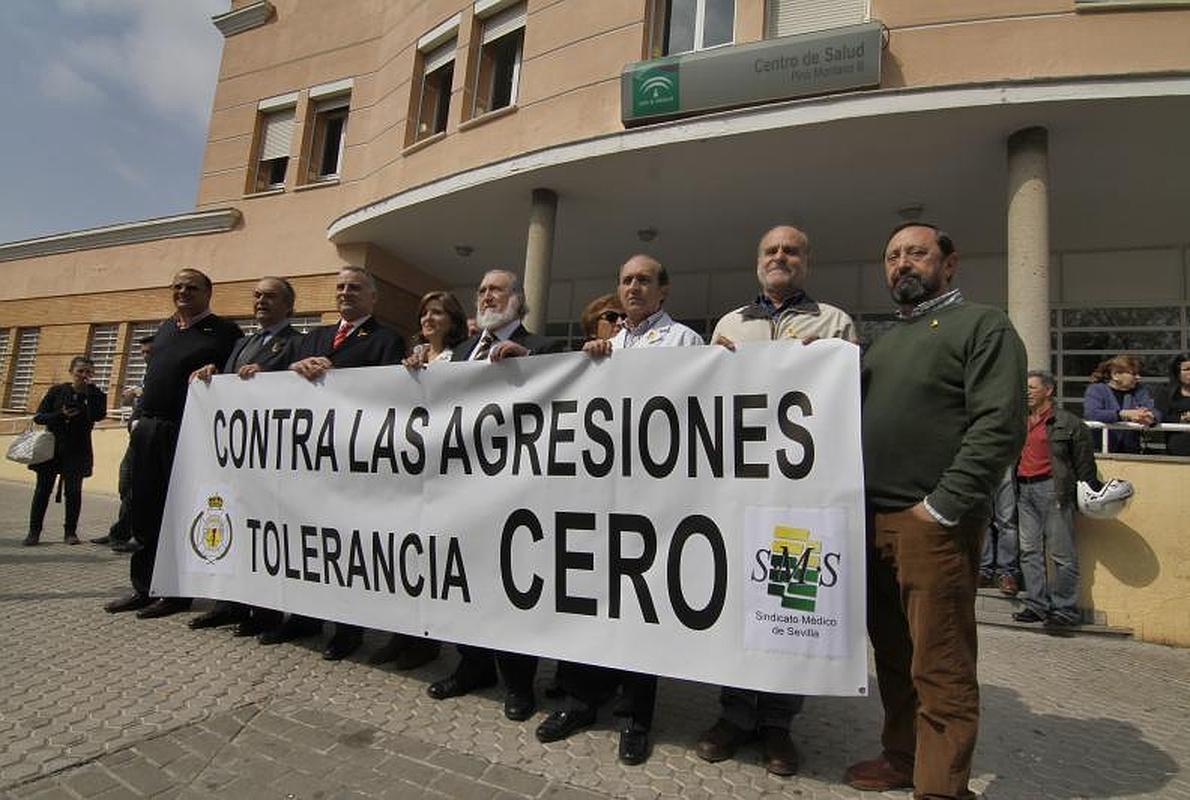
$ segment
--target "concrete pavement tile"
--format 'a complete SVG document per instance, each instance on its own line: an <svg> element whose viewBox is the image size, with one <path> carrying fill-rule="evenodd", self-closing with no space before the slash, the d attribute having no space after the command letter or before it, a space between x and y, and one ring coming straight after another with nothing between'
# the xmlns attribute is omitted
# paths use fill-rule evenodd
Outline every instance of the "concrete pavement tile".
<svg viewBox="0 0 1190 800"><path fill-rule="evenodd" d="M473 756L446 749L441 749L429 757L429 762L450 771L462 774L472 778L476 778L483 774L489 766L489 762Z"/></svg>
<svg viewBox="0 0 1190 800"><path fill-rule="evenodd" d="M62 776L61 780L66 786L79 795L85 798L89 798L120 785L100 764L87 764Z"/></svg>
<svg viewBox="0 0 1190 800"><path fill-rule="evenodd" d="M374 768L379 772L397 779L420 786L429 786L442 771L442 768L408 758L397 753Z"/></svg>
<svg viewBox="0 0 1190 800"><path fill-rule="evenodd" d="M472 778L451 772L442 772L429 788L458 800L492 800L501 790L496 787L482 783Z"/></svg>
<svg viewBox="0 0 1190 800"><path fill-rule="evenodd" d="M542 800L605 800L607 795L574 786L554 783L547 787L541 796Z"/></svg>
<svg viewBox="0 0 1190 800"><path fill-rule="evenodd" d="M141 794L150 795L163 791L172 785L172 781L167 774L146 759L138 757L133 760L109 767L111 771L117 779L128 785Z"/></svg>
<svg viewBox="0 0 1190 800"><path fill-rule="evenodd" d="M481 780L505 790L521 795L536 797L546 786L549 782L541 776L532 774L525 771L498 764L492 764L480 776Z"/></svg>

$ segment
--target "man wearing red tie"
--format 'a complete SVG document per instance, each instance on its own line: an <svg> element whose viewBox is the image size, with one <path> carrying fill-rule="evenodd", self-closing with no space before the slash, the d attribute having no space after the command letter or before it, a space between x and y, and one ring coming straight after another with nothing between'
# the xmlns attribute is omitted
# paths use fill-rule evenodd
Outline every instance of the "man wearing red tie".
<svg viewBox="0 0 1190 800"><path fill-rule="evenodd" d="M339 322L311 329L293 348L290 369L311 381L318 379L331 369L400 364L406 353L405 341L396 331L380 324L372 315L378 295L375 279L361 267L348 266L340 269L335 286L336 302L340 317ZM341 660L355 651L361 645L363 629L358 626L339 623L322 656L328 660ZM319 627L319 621L293 614L281 626L260 634L261 644L272 644L291 640L315 633Z"/></svg>

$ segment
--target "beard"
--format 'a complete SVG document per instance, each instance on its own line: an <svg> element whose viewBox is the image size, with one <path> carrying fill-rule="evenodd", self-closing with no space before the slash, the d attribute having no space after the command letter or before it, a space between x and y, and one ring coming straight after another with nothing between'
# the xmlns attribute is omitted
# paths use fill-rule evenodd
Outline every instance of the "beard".
<svg viewBox="0 0 1190 800"><path fill-rule="evenodd" d="M518 297L514 295L509 298L504 309L500 310L496 309L478 310L476 316L476 324L480 330L493 331L500 328L518 318L520 309L520 302Z"/></svg>
<svg viewBox="0 0 1190 800"><path fill-rule="evenodd" d="M941 284L935 280L924 279L916 274L910 273L901 276L897 279L891 290L892 299L899 305L914 305L936 296Z"/></svg>

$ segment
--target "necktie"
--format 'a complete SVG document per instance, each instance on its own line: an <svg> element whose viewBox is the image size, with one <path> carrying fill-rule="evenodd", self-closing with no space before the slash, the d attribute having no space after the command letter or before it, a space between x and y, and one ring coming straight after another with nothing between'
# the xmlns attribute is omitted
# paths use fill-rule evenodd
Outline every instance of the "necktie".
<svg viewBox="0 0 1190 800"><path fill-rule="evenodd" d="M477 361L486 360L495 338L491 332L485 330L481 336L476 349L473 355L472 359Z"/></svg>
<svg viewBox="0 0 1190 800"><path fill-rule="evenodd" d="M264 342L265 334L263 330L255 333L250 337L241 350L236 360L236 366L241 367L253 362L260 351Z"/></svg>
<svg viewBox="0 0 1190 800"><path fill-rule="evenodd" d="M350 323L342 321L334 337L332 344L332 350L337 350L348 336L352 330Z"/></svg>

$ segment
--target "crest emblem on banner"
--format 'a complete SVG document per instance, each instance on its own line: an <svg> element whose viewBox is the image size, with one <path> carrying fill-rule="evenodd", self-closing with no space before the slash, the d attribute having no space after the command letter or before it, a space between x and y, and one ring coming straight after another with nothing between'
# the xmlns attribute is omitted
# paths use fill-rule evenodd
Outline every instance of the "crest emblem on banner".
<svg viewBox="0 0 1190 800"><path fill-rule="evenodd" d="M225 512L223 498L217 494L211 494L206 501L206 507L198 512L190 526L189 537L192 549L198 557L207 563L212 564L226 556L232 544L233 533L230 516Z"/></svg>

